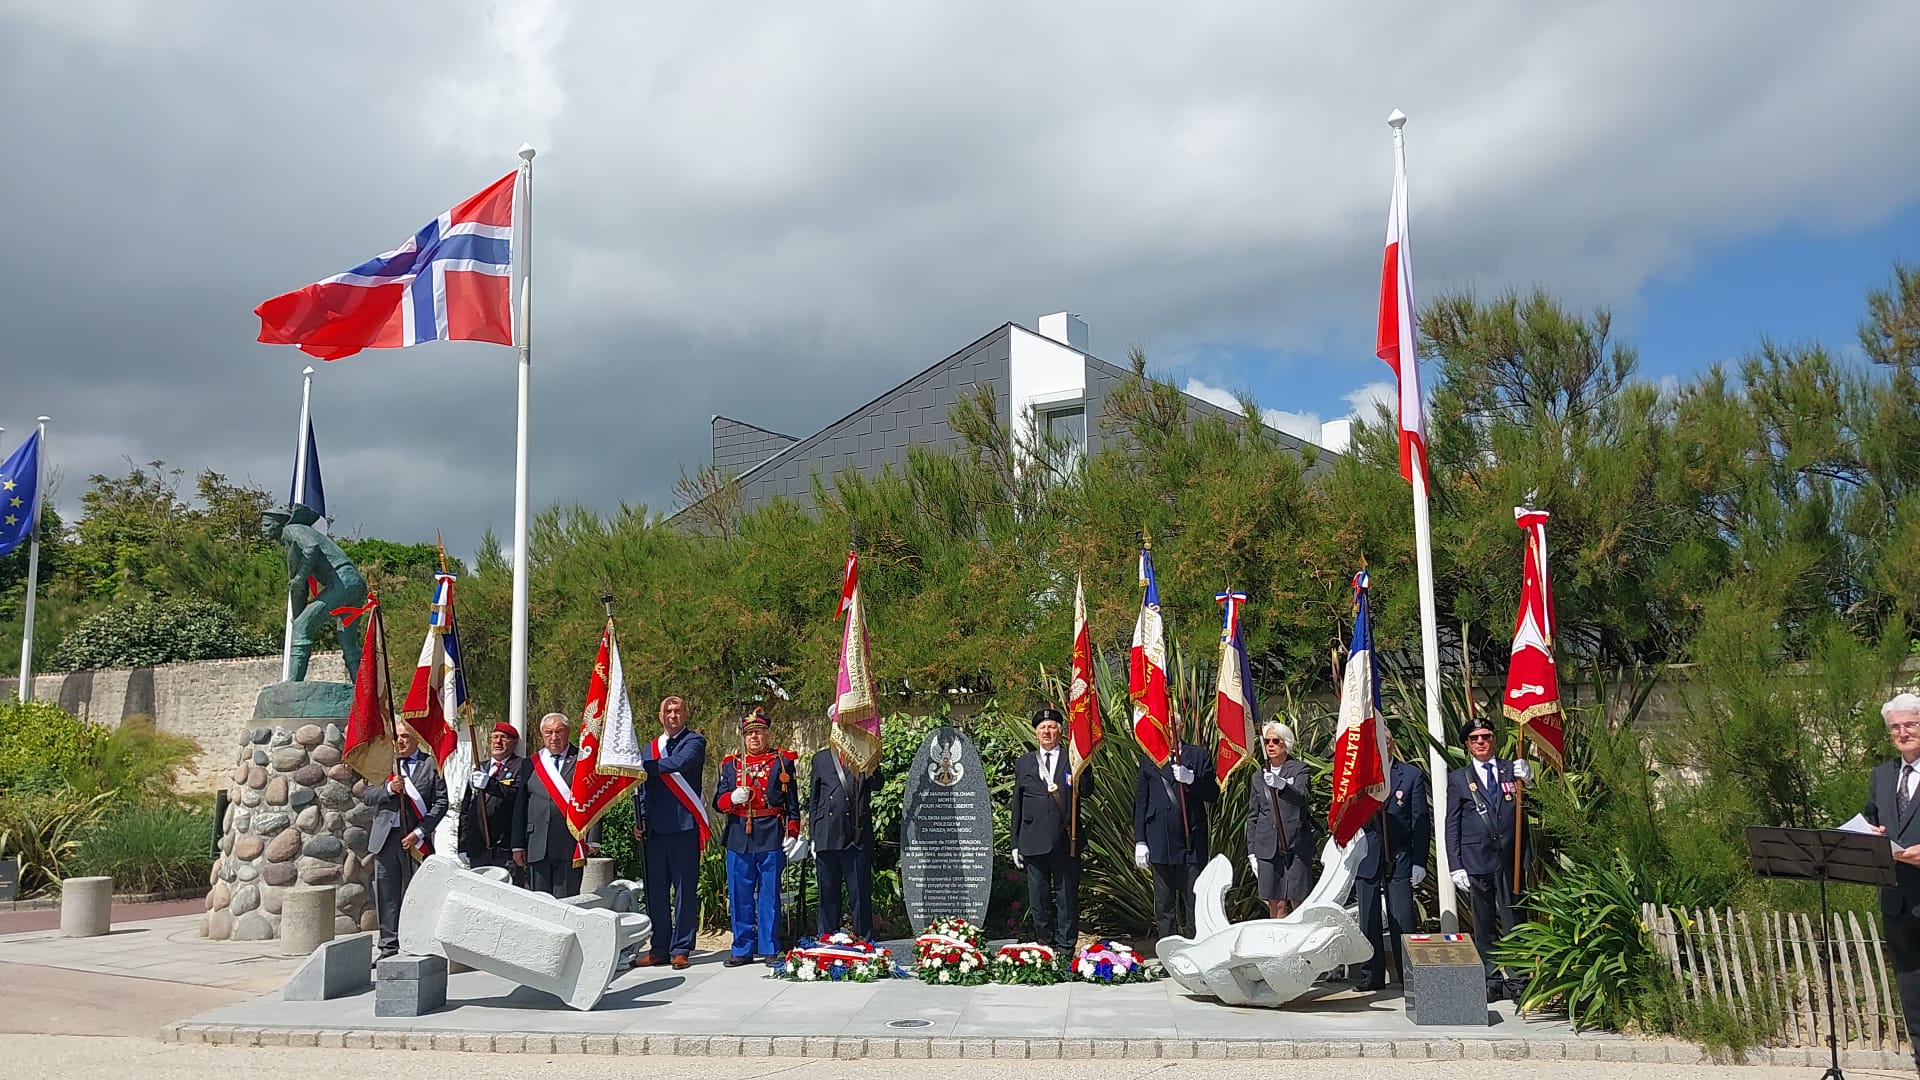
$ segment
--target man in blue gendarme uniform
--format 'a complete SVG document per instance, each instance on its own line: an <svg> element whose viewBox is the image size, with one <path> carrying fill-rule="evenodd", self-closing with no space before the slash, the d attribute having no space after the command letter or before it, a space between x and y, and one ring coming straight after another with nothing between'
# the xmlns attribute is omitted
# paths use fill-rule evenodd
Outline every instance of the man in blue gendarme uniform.
<svg viewBox="0 0 1920 1080"><path fill-rule="evenodd" d="M758 957L777 963L780 876L785 866L788 841L799 834L799 796L794 753L770 746L770 722L761 708L755 707L742 723L745 753L724 758L712 806L724 816L723 838L733 939L731 954L724 964L732 968L751 963Z"/></svg>

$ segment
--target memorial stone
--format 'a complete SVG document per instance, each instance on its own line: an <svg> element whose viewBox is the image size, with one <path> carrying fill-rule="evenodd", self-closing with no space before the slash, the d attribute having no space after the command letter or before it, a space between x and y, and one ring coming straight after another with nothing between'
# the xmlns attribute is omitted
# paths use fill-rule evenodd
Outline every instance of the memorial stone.
<svg viewBox="0 0 1920 1080"><path fill-rule="evenodd" d="M945 725L934 730L921 745L906 779L902 822L900 872L905 904L915 930L941 919L957 917L978 925L985 923L990 896L993 865L993 823L988 780L976 747L961 730Z"/></svg>
<svg viewBox="0 0 1920 1080"><path fill-rule="evenodd" d="M1472 941L1463 935L1407 935L1403 938L1406 961L1404 1004L1407 1017L1416 1025L1483 1026L1489 1023L1489 1012L1486 1006L1484 965Z"/></svg>

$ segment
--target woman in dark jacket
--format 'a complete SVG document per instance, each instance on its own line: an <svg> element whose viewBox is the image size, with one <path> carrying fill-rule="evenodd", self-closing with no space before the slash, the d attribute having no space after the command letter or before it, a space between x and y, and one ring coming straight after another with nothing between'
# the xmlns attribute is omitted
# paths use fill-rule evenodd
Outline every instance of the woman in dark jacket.
<svg viewBox="0 0 1920 1080"><path fill-rule="evenodd" d="M1313 884L1310 865L1315 843L1309 800L1310 769L1303 763L1289 757L1294 737L1288 725L1270 721L1262 727L1263 764L1251 779L1249 812L1245 829L1250 865L1257 879L1260 899L1266 901L1270 918L1283 918L1310 893Z"/></svg>

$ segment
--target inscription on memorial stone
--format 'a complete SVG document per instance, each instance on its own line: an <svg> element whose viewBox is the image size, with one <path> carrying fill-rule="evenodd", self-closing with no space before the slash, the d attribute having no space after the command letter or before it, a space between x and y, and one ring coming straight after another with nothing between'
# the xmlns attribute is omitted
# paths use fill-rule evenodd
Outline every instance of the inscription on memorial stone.
<svg viewBox="0 0 1920 1080"><path fill-rule="evenodd" d="M902 889L909 917L916 931L939 919L958 917L978 925L985 922L991 889L993 825L988 781L975 746L960 729L942 726L931 733L916 753L905 787L901 840Z"/></svg>

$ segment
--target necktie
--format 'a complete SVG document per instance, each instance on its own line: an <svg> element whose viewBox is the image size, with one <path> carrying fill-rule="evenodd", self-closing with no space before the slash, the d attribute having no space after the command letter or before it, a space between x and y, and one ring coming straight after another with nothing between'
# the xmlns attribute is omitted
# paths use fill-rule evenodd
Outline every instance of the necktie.
<svg viewBox="0 0 1920 1080"><path fill-rule="evenodd" d="M1495 765L1491 760L1484 765L1487 779L1487 790L1490 796L1499 789L1499 784Z"/></svg>
<svg viewBox="0 0 1920 1080"><path fill-rule="evenodd" d="M1908 763L1902 768L1896 790L1896 814L1898 818L1904 819L1911 804L1912 796L1910 788L1914 767L1913 763Z"/></svg>
<svg viewBox="0 0 1920 1080"><path fill-rule="evenodd" d="M1045 776L1048 780L1052 780L1054 776L1053 751L1048 750L1043 753L1043 771Z"/></svg>

